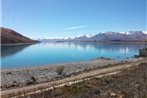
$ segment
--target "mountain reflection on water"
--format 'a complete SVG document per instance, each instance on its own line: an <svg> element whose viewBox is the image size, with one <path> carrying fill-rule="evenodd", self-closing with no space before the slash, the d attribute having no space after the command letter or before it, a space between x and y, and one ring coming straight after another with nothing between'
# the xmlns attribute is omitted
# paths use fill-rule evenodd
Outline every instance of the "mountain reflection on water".
<svg viewBox="0 0 147 98"><path fill-rule="evenodd" d="M20 45L2 45L1 48L1 54L2 58L13 55L22 51L29 46L31 46L31 44L24 44Z"/></svg>
<svg viewBox="0 0 147 98"><path fill-rule="evenodd" d="M144 47L144 44L128 43L104 43L80 42L52 42L48 43L40 43L32 45L16 45L6 46L2 46L2 68L21 67L30 66L34 66L52 64L62 63L73 62L85 61L90 60L99 57L103 56L104 57L120 60L131 58L135 55L137 55L139 49Z"/></svg>

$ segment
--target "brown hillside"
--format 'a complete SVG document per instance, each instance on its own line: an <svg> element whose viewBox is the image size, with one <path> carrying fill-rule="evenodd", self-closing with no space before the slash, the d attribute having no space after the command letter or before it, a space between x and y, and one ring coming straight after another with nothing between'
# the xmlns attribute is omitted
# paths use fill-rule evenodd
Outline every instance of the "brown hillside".
<svg viewBox="0 0 147 98"><path fill-rule="evenodd" d="M1 27L0 29L1 39L1 43L4 44L9 44L22 43L32 43L36 42L36 41L22 35L13 30Z"/></svg>

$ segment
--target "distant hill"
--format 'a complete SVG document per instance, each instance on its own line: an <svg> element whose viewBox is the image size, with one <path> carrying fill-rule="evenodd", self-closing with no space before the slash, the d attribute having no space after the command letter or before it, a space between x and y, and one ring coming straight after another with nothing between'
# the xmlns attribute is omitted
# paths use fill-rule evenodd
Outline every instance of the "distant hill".
<svg viewBox="0 0 147 98"><path fill-rule="evenodd" d="M59 41L58 42L62 41L66 41L79 42L113 42L111 41L116 42L133 42L140 41L138 42L147 41L147 33L142 31L130 31L128 32L109 32L99 33L93 36L87 36L85 35L72 38L64 39L65 38L61 39L44 39L39 41L46 41L44 42L51 41L57 41L55 42Z"/></svg>
<svg viewBox="0 0 147 98"><path fill-rule="evenodd" d="M36 41L31 39L20 34L13 30L6 28L1 27L0 29L1 39L1 44L10 44L23 43L34 43L38 41Z"/></svg>

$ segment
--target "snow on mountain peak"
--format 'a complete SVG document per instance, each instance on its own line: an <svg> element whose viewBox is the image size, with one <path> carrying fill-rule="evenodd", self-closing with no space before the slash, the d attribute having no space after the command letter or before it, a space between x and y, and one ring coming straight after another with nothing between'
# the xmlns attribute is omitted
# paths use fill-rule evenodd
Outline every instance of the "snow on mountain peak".
<svg viewBox="0 0 147 98"><path fill-rule="evenodd" d="M120 34L130 35L129 34L131 33L127 32L120 32Z"/></svg>
<svg viewBox="0 0 147 98"><path fill-rule="evenodd" d="M147 31L143 31L144 34L147 34Z"/></svg>
<svg viewBox="0 0 147 98"><path fill-rule="evenodd" d="M117 34L130 35L134 34L138 34L142 33L147 34L147 31L130 31L126 32L108 32L98 33L101 34L112 35Z"/></svg>
<svg viewBox="0 0 147 98"><path fill-rule="evenodd" d="M93 36L94 35L85 34L87 35L82 34L76 37L85 37L89 38Z"/></svg>

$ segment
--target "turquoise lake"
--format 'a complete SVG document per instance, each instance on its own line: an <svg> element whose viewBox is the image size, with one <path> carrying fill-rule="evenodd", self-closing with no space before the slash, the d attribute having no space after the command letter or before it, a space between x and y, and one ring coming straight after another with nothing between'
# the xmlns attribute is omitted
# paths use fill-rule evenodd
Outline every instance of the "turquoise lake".
<svg viewBox="0 0 147 98"><path fill-rule="evenodd" d="M49 43L41 43L30 45L8 45L6 46L2 45L1 48L1 56L2 68L13 68L22 67L46 65L51 64L55 64L73 62L77 62L91 60L102 56L105 57L120 60L124 60L130 58L131 58L135 55L138 55L138 51L139 49L144 47L144 44L126 43L128 44L122 43L84 43L64 42L60 42L54 43L56 42L51 42Z"/></svg>

